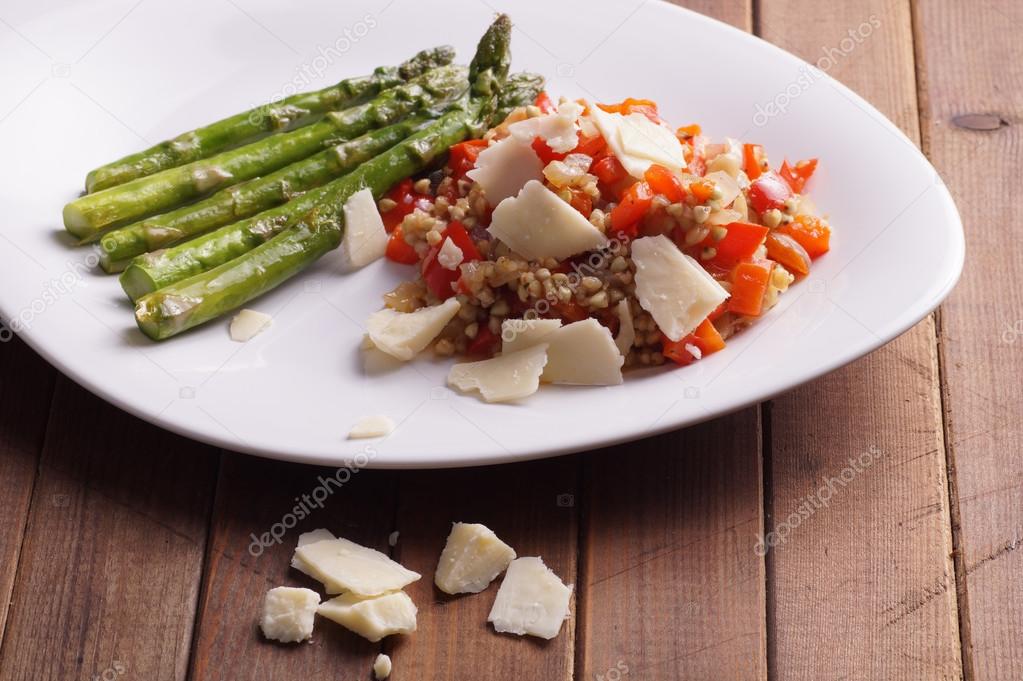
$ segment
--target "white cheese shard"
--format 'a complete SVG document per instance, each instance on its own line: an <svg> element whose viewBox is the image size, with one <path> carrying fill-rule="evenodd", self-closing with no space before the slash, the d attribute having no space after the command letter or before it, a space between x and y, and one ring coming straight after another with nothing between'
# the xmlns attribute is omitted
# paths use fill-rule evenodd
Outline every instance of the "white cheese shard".
<svg viewBox="0 0 1023 681"><path fill-rule="evenodd" d="M477 158L476 167L466 173L467 177L480 185L489 204L495 206L505 199L516 195L526 183L532 180L542 180L543 164L528 142L523 143L513 137L506 137L483 150Z"/></svg>
<svg viewBox="0 0 1023 681"><path fill-rule="evenodd" d="M374 676L377 681L382 681L388 677L392 670L392 662L390 657L386 654L380 652L374 660L373 669Z"/></svg>
<svg viewBox="0 0 1023 681"><path fill-rule="evenodd" d="M369 188L364 188L351 196L343 207L344 221L344 232L342 240L342 252L347 265L352 268L359 268L384 256L389 236L386 231L376 203Z"/></svg>
<svg viewBox="0 0 1023 681"><path fill-rule="evenodd" d="M632 257L637 269L635 277L636 295L642 308L651 314L661 331L673 341L678 341L690 333L716 308L730 295L695 259L684 254L664 235L636 239L632 245Z"/></svg>
<svg viewBox="0 0 1023 681"><path fill-rule="evenodd" d="M307 569L333 593L339 591L350 592L361 597L375 596L402 588L419 579L421 575L404 567L379 551L362 546L343 538L313 542L298 546L294 555Z"/></svg>
<svg viewBox="0 0 1023 681"><path fill-rule="evenodd" d="M229 329L229 333L231 340L238 342L246 342L250 340L272 324L272 317L264 313L249 309L242 309L232 320Z"/></svg>
<svg viewBox="0 0 1023 681"><path fill-rule="evenodd" d="M614 342L622 355L627 356L634 342L636 336L630 304L627 299L622 299L617 306L616 311L619 321L619 330Z"/></svg>
<svg viewBox="0 0 1023 681"><path fill-rule="evenodd" d="M501 330L502 346L502 354L508 354L544 342L547 337L562 326L562 321L558 319L537 319L506 319L502 324Z"/></svg>
<svg viewBox="0 0 1023 681"><path fill-rule="evenodd" d="M596 105L588 105L590 118L596 125L611 151L618 159L628 174L638 179L644 179L645 172L654 162L679 172L686 165L681 144L672 131L651 121L643 114L633 113L626 116L616 113L605 112Z"/></svg>
<svg viewBox="0 0 1023 681"><path fill-rule="evenodd" d="M268 639L284 642L297 642L311 638L314 625L314 616L320 601L319 595L311 589L287 587L271 588L265 596L260 626L264 636Z"/></svg>
<svg viewBox="0 0 1023 681"><path fill-rule="evenodd" d="M547 362L547 345L542 343L523 350L502 355L491 359L468 363L455 364L450 370L447 381L449 385L465 392L478 390L486 402L501 402L519 399L529 396L538 390L540 377Z"/></svg>
<svg viewBox="0 0 1023 681"><path fill-rule="evenodd" d="M320 541L329 540L334 540L336 537L328 530L320 528L309 532L299 534L297 545L302 546Z"/></svg>
<svg viewBox="0 0 1023 681"><path fill-rule="evenodd" d="M548 336L548 361L540 380L544 382L575 385L617 385L623 382L621 369L625 361L609 331L594 318L587 318L564 326Z"/></svg>
<svg viewBox="0 0 1023 681"><path fill-rule="evenodd" d="M495 631L522 635L526 634L548 639L555 638L569 612L569 604L572 588L564 584L543 562L539 557L524 557L511 561L487 620L494 625Z"/></svg>
<svg viewBox="0 0 1023 681"><path fill-rule="evenodd" d="M300 546L326 540L335 540L334 534L325 529L317 529L299 535L297 545ZM314 579L318 579L312 568L304 563L298 556L293 554L291 562L291 567ZM344 590L338 585L330 583L324 583L327 594L336 594Z"/></svg>
<svg viewBox="0 0 1023 681"><path fill-rule="evenodd" d="M607 245L607 238L583 216L540 182L532 179L522 189L517 196L503 201L494 210L491 224L488 229L491 235L505 243L511 249L529 260L538 260L549 256L561 260L582 252L600 249Z"/></svg>
<svg viewBox="0 0 1023 681"><path fill-rule="evenodd" d="M464 259L463 251L448 237L444 240L442 245L437 254L437 262L444 268L452 271L457 269Z"/></svg>
<svg viewBox="0 0 1023 681"><path fill-rule="evenodd" d="M740 193L740 189L738 184L735 179L726 172L720 171L708 172L704 177L714 182L715 186L721 193L721 198L717 200L720 206L726 207L732 204Z"/></svg>
<svg viewBox="0 0 1023 681"><path fill-rule="evenodd" d="M410 313L403 313L388 309L381 310L371 315L366 324L369 339L376 348L402 361L410 360L429 345L457 313L461 305L453 296L440 305L425 307Z"/></svg>
<svg viewBox="0 0 1023 681"><path fill-rule="evenodd" d="M527 119L513 124L508 127L512 137L525 144L531 144L536 137L540 137L552 151L559 153L566 153L578 146L578 118L584 112L584 107L573 101L566 101L559 104L556 111L548 114Z"/></svg>
<svg viewBox="0 0 1023 681"><path fill-rule="evenodd" d="M486 589L489 585L516 557L515 551L497 537L495 533L483 524L454 523L439 560L434 581L438 588L448 594L478 593Z"/></svg>
<svg viewBox="0 0 1023 681"><path fill-rule="evenodd" d="M416 629L416 620L417 608L409 596L403 591L392 591L376 597L363 598L353 593L347 593L322 603L317 610L318 614L337 623L372 642L376 642L389 635L413 633Z"/></svg>
<svg viewBox="0 0 1023 681"><path fill-rule="evenodd" d="M392 419L385 415L372 415L360 419L350 430L348 434L348 439L359 439L385 437L394 431L396 425Z"/></svg>

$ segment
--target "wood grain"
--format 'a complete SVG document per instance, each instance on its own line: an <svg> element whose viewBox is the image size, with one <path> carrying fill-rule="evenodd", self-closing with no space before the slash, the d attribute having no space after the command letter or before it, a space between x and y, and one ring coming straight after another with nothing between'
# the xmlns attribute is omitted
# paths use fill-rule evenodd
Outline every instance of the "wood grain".
<svg viewBox="0 0 1023 681"><path fill-rule="evenodd" d="M92 678L109 670L151 680L184 679L198 591L217 451L152 427L103 402L63 378L58 381L27 527L0 668L0 678Z"/></svg>
<svg viewBox="0 0 1023 681"><path fill-rule="evenodd" d="M764 563L752 550L763 527L759 409L748 409L705 425L586 456L580 582L578 678L759 679L766 678L766 641ZM747 2L697 0L677 3L749 31L752 27L752 8Z"/></svg>
<svg viewBox="0 0 1023 681"><path fill-rule="evenodd" d="M786 534L768 554L769 612L771 676L778 679L815 678L951 679L961 674L943 441L933 320L927 319L894 343L852 365L778 399L770 409L771 466L768 484L772 531ZM765 38L814 62L826 47L840 48L850 31L874 24L867 37L836 61L830 73L869 99L915 140L918 130L909 3L899 0L872 0L823 6L806 0L763 2L759 12L761 34ZM824 497L830 505L818 507Z"/></svg>
<svg viewBox="0 0 1023 681"><path fill-rule="evenodd" d="M394 487L392 474L360 469L358 463L331 469L268 461L232 453L224 455L212 520L204 588L199 611L191 678L197 681L216 679L273 679L296 678L308 681L367 678L379 645L370 643L328 620L317 618L313 639L309 644L278 644L266 641L257 627L266 590L278 586L304 586L323 594L322 585L289 567L299 533L322 527L355 542L387 552L394 510Z"/></svg>
<svg viewBox="0 0 1023 681"><path fill-rule="evenodd" d="M517 678L555 680L572 678L576 616L566 621L559 636L550 641L495 633L486 620L498 589L498 582L482 593L451 597L433 586L433 575L452 522L481 522L492 529L521 556L538 556L567 584L577 583L577 491L578 458L571 457L547 461L466 470L403 472L399 477L399 503L396 528L400 533L395 554L403 564L422 573L424 578L407 589L419 607L418 632L409 638L387 642L394 664L393 681L409 679L453 680L473 678L486 679Z"/></svg>
<svg viewBox="0 0 1023 681"><path fill-rule="evenodd" d="M17 339L12 339L0 345L0 470L0 558L0 651L4 637L5 625L19 559L35 477L53 390L55 371Z"/></svg>
<svg viewBox="0 0 1023 681"><path fill-rule="evenodd" d="M1019 283L1023 278L1023 205L1006 197L1017 192L1023 166L1021 124L1023 120L1023 75L1015 27L1023 20L1023 5L1006 0L992 0L978 4L945 1L917 3L917 49L921 72L922 120L927 151L956 199L966 231L967 257L963 277L942 311L939 329L944 382L945 410L954 475L953 500L958 502L958 517L954 517L963 591L963 624L967 678L987 681L1018 679L1023 669L1023 484L1023 427L1019 418L1023 410L1023 288Z"/></svg>

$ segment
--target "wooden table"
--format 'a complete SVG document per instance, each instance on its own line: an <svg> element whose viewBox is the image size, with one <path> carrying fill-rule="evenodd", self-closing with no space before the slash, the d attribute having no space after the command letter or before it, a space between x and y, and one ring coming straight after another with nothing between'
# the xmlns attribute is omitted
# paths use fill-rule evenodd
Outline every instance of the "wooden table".
<svg viewBox="0 0 1023 681"><path fill-rule="evenodd" d="M524 555L539 555L576 588L572 619L549 644L494 635L484 623L493 595L439 600L427 577L410 589L420 609L418 633L374 646L322 621L311 646L266 645L255 629L261 598L268 587L304 583L287 565L297 530L255 557L249 533L266 531L329 471L259 460L186 441L121 413L64 379L16 340L0 347L0 607L1 679L368 679L372 659L381 648L394 658L394 679L940 679L1017 680L1023 678L1023 437L1021 401L1023 278L1020 111L1023 106L1023 66L1016 27L1023 23L1023 3L1006 0L860 0L853 2L691 0L687 5L759 35L814 62L830 47L844 50L829 71L875 104L925 150L952 189L965 221L969 253L964 279L940 311L873 355L772 402L684 431L614 448L541 462L474 470L392 473L361 471L299 526L323 526L386 551L389 532L401 530L395 554L404 563L430 574L451 520L484 521ZM828 478L840 477L865 452L868 463L828 494L828 505L805 514L799 510ZM841 47L847 35L865 22L876 27L850 51ZM765 531L780 537L763 557L756 544Z"/></svg>

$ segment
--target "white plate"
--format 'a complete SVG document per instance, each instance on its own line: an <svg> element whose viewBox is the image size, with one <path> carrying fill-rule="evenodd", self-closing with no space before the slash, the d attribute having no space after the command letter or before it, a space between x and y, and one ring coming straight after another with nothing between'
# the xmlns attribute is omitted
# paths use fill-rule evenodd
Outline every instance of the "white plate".
<svg viewBox="0 0 1023 681"><path fill-rule="evenodd" d="M266 0L144 2L113 0L89 6L61 0L44 12L35 4L12 5L0 32L0 59L5 64L0 91L0 184L5 190L0 249L0 312L28 343L75 381L120 407L170 430L223 447L275 458L336 465L363 452L374 467L461 466L546 456L621 442L677 428L755 403L841 366L895 338L930 312L951 291L965 257L962 228L955 206L934 169L898 129L860 97L793 56L730 27L662 3L503 2L515 22L514 67L546 74L550 92L613 102L629 96L654 98L673 123L699 122L713 138L727 135L765 144L773 160L820 157L811 195L834 223L832 249L762 322L730 342L727 349L684 369L632 374L617 388L547 388L521 405L487 405L444 388L446 364L425 360L391 371L367 372L358 351L363 321L407 270L381 261L356 275L340 276L331 258L249 306L274 314L274 326L247 344L231 343L224 320L160 345L141 337L116 280L87 270L91 252L69 247L60 227L61 206L76 195L88 169L150 143L266 100L292 86L311 89L403 59L417 49L449 40L465 61L495 12L488 2L432 4L428 13L417 0L379 0L359 6L321 0L300 8ZM360 416L386 413L401 424L385 441L345 441L347 431Z"/></svg>

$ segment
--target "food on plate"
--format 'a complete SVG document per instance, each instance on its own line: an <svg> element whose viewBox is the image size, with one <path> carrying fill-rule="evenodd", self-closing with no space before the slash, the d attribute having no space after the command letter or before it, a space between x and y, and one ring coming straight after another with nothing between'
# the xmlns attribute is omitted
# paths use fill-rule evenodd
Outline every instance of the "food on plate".
<svg viewBox="0 0 1023 681"><path fill-rule="evenodd" d="M379 310L366 321L367 337L372 346L400 360L408 361L424 349L444 328L457 313L460 306L456 299L449 299L438 305L422 308L413 312L401 312L390 309Z"/></svg>
<svg viewBox="0 0 1023 681"><path fill-rule="evenodd" d="M502 402L520 399L533 394L538 390L541 376L548 360L547 354L548 344L541 343L519 351L503 354L489 359L472 362L455 364L450 370L447 381L449 385L465 392L478 391L487 402Z"/></svg>
<svg viewBox="0 0 1023 681"><path fill-rule="evenodd" d="M392 670L392 664L391 659L387 654L381 653L377 655L374 661L373 668L374 676L377 681L381 681L389 676Z"/></svg>
<svg viewBox="0 0 1023 681"><path fill-rule="evenodd" d="M515 551L497 537L494 532L482 524L457 522L453 524L438 562L434 580L437 587L447 594L478 593L486 589L489 585L516 557Z"/></svg>
<svg viewBox="0 0 1023 681"><path fill-rule="evenodd" d="M239 342L246 342L271 325L272 321L272 316L250 309L242 309L233 319L229 328L229 334L232 340Z"/></svg>
<svg viewBox="0 0 1023 681"><path fill-rule="evenodd" d="M513 560L509 565L488 618L496 632L535 636L546 639L552 639L559 633L563 622L568 616L572 586L566 586L556 574L546 566L540 557L524 557Z"/></svg>
<svg viewBox="0 0 1023 681"><path fill-rule="evenodd" d="M280 586L269 590L265 596L260 626L264 636L268 639L284 642L298 642L311 638L314 626L314 617L320 602L319 594L309 589Z"/></svg>
<svg viewBox="0 0 1023 681"><path fill-rule="evenodd" d="M371 75L347 79L317 91L301 93L229 117L186 133L88 172L85 190L91 193L194 161L254 140L268 133L280 132L311 123L318 115L352 105L419 75L430 69L452 63L455 51L448 45L422 51L396 67L378 67Z"/></svg>
<svg viewBox="0 0 1023 681"><path fill-rule="evenodd" d="M416 631L416 622L417 608L409 596L403 591L390 591L377 596L365 597L349 592L324 602L316 609L318 614L339 624L371 642L376 642L387 636L395 634L409 634Z"/></svg>
<svg viewBox="0 0 1023 681"><path fill-rule="evenodd" d="M359 439L385 437L394 431L396 425L392 419L385 415L371 415L361 419L349 430L348 439Z"/></svg>

